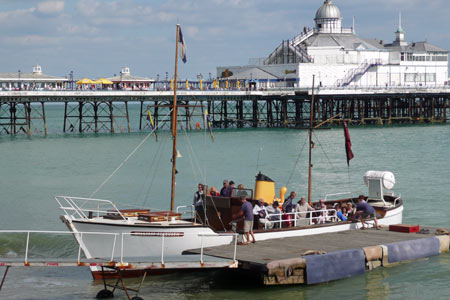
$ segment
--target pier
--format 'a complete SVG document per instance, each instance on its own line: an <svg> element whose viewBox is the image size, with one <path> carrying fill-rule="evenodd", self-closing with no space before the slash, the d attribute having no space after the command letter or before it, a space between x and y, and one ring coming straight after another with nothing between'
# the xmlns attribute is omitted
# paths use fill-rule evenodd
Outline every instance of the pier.
<svg viewBox="0 0 450 300"><path fill-rule="evenodd" d="M150 130L150 125L147 119L147 112L150 111L156 126L159 130L169 129L171 123L167 116L173 100L173 91L110 91L106 90L90 91L60 90L52 91L17 91L0 91L0 135L32 134L36 124L41 124L37 131L47 136L46 104L59 103L63 105L63 123L60 127L63 133L115 132L119 128L131 132L130 118L139 118L139 130ZM286 89L252 90L182 90L177 93L179 108L179 122L187 129L196 128L193 122L197 121L206 126L202 120L207 109L213 128L303 128L308 126L310 116L312 89ZM324 88L318 87L315 91L314 123L318 124L333 117L330 126L341 124L342 120L346 120L352 125L375 124L379 125L400 124L445 123L449 121L450 109L450 87L380 88L355 89L349 88ZM129 103L138 103L140 107L139 115L133 117L129 111Z"/></svg>
<svg viewBox="0 0 450 300"><path fill-rule="evenodd" d="M265 285L316 284L363 274L367 271L405 261L430 257L449 251L450 236L448 234L438 235L437 228L433 227L421 226L421 231L417 233L408 233L389 231L388 227L381 230L370 229L348 231L305 236L266 240L243 246L238 246L237 255L240 270L248 271L255 276ZM229 258L230 245L203 249L204 254L221 258ZM199 253L196 249L189 253Z"/></svg>

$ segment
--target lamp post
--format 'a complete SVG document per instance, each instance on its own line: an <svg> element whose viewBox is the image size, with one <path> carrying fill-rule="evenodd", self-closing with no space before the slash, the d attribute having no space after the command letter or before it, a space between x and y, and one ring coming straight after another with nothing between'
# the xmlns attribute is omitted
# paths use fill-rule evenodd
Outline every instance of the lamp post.
<svg viewBox="0 0 450 300"><path fill-rule="evenodd" d="M21 71L19 68L18 73L18 89L21 90Z"/></svg>
<svg viewBox="0 0 450 300"><path fill-rule="evenodd" d="M70 75L71 87L72 91L74 88L74 78L73 80L74 76L73 78L74 72L72 71L70 71Z"/></svg>

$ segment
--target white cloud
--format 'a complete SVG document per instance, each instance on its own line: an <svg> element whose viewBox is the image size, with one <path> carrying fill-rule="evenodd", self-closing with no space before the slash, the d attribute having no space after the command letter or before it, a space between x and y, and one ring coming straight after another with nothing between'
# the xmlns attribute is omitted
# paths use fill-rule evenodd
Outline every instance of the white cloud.
<svg viewBox="0 0 450 300"><path fill-rule="evenodd" d="M51 16L56 15L64 11L65 3L64 1L46 1L42 2L39 2L36 7L36 12L39 14Z"/></svg>

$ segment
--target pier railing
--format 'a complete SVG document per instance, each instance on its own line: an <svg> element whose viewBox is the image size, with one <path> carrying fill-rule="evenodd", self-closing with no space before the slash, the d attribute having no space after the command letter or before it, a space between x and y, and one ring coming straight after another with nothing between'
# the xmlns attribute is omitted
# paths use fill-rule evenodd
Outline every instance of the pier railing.
<svg viewBox="0 0 450 300"><path fill-rule="evenodd" d="M100 232L79 232L57 231L19 230L0 230L0 235L8 234L21 235L25 235L25 246L23 258L11 257L0 257L0 266L17 266L22 263L25 266L57 266L60 264L66 266L74 265L79 266L114 265L119 264L123 266L128 264L127 260L131 259L135 264L137 259L139 263L155 263L159 262L162 266L166 263L174 259L178 262L185 260L193 263L193 259L186 259L193 256L187 256L179 255L175 257L166 255L166 247L167 243L166 238L182 238L190 235L200 237L200 252L199 263L202 264L209 261L204 257L204 249L208 239L212 239L220 237L232 237L234 246L233 257L233 263L236 263L237 241L238 233L197 234L197 233L177 235L172 232L132 232L122 233ZM47 257L41 258L31 258L34 261L30 261L30 250L31 246L30 239L31 235L74 235L78 243L78 248L76 261L65 258L51 258ZM134 249L127 249L126 244L126 237L135 236L161 239L161 252L159 258L155 257L139 257L135 258L126 255ZM113 239L109 261L102 257L95 257L82 259L82 250L86 247L83 241L83 236L111 236ZM119 256L121 261L115 261L116 251L120 246ZM61 263L56 262L60 259Z"/></svg>

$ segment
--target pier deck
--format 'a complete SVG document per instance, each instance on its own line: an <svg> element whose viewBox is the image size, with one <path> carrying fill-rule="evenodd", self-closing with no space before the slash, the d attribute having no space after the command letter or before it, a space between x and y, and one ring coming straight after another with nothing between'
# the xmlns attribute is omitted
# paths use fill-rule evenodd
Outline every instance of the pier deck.
<svg viewBox="0 0 450 300"><path fill-rule="evenodd" d="M139 113L133 118L139 120L139 130L151 130L147 116L150 111L157 129L169 129L172 124L168 116L173 100L173 91L83 91L62 90L58 91L0 91L0 134L30 134L35 132L47 134L47 127L45 111L45 105L49 103L61 103L65 107L61 110L63 132L73 133L131 131L129 103L140 103ZM179 91L177 99L179 103L178 120L186 129L194 129L196 122L205 124L204 120L206 109L213 128L275 127L284 128L303 128L309 126L312 89L248 90L189 90ZM344 119L353 125L375 124L380 125L398 124L443 123L448 122L450 114L450 87L428 88L415 87L393 88L364 88L356 89L320 88L315 90L315 96L313 122L316 125L333 118L329 125L340 125Z"/></svg>
<svg viewBox="0 0 450 300"><path fill-rule="evenodd" d="M268 285L279 284L289 284L318 283L352 276L357 274L344 274L345 276L338 278L326 278L322 281L309 282L306 280L308 271L308 264L312 257L324 257L323 261L327 262L326 256L338 254L339 266L345 269L346 262L351 263L354 256L356 265L358 260L352 250L362 253L363 264L362 269L370 269L394 262L394 257L405 255L405 260L438 255L440 251L439 241L435 234L437 227L420 226L424 229L428 229L430 233L405 233L389 231L387 227L380 230L371 229L363 230L355 230L333 233L259 241L254 244L238 246L237 257L240 269L249 270L256 272L263 277L264 283ZM216 247L204 248L204 255L225 258L229 257L230 245ZM419 244L431 245L433 240L437 240L437 249L425 249L423 253L418 253L415 248L428 248ZM302 256L307 250L327 252L325 255L314 255ZM364 256L364 249L370 249L374 252L378 250L379 254L372 257ZM444 235L446 242L446 251L449 251L449 237ZM397 248L388 252L381 248L385 247L391 249L391 244ZM191 250L190 253L198 253L198 250Z"/></svg>

